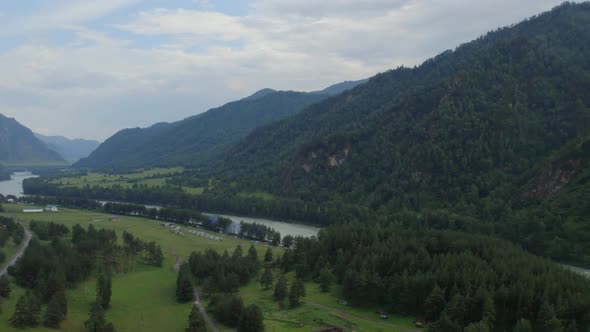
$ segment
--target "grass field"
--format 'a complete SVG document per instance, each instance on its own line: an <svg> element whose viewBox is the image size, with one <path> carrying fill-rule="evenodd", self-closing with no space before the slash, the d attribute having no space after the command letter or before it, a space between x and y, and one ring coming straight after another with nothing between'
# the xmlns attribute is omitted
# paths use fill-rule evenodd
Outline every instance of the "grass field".
<svg viewBox="0 0 590 332"><path fill-rule="evenodd" d="M96 172L90 172L86 175L77 177L64 177L50 182L65 187L83 187L87 185L92 186L98 186L108 188L116 185L125 188L132 188L135 184L142 185L146 185L150 187L159 187L166 185L166 180L175 174L183 172L185 168L179 167L174 168L155 168L138 173L128 174L107 174ZM185 187L182 188L188 193L196 195L202 194L205 188L201 187Z"/></svg>
<svg viewBox="0 0 590 332"><path fill-rule="evenodd" d="M160 269L144 267L129 273L116 275L113 279L113 290L112 307L107 313L107 320L112 321L119 332L130 331L182 331L186 324L191 304L177 304L174 297L175 291L176 274L173 268L175 254L186 259L192 252L212 248L219 251L232 250L240 243L246 251L250 242L226 236L223 241L215 241L187 234L184 238L170 233L156 221L142 218L122 217L120 222L107 222L109 215L94 212L65 209L57 213L35 214L22 214L20 205L5 205L6 212L2 214L26 222L32 220L61 223L71 227L77 223L86 227L91 223L97 228L107 228L116 230L119 235L126 230L146 241L155 241L160 244L165 255L164 265ZM370 310L355 309L338 304L339 291L336 287L331 294L320 293L317 284L311 283L306 284L307 295L306 299L316 304L307 303L297 309L291 310L281 309L271 298L272 291L263 291L256 280L239 290L246 304L257 303L265 314L266 331L292 331L305 332L328 326L340 326L349 331L398 331L411 330L411 319L391 318L386 321L379 321L376 315ZM84 331L83 323L87 318L89 307L95 296L95 280L89 280L67 292L69 312L68 318L62 325L61 331L72 332ZM8 320L14 311L15 302L24 291L15 286L11 298L2 302L2 312L0 316L0 331L20 331L8 325ZM264 245L257 245L259 256L263 256L266 249ZM386 324L398 324L406 328L400 330ZM52 331L44 328L37 328L33 331ZM234 330L220 326L224 332ZM274 249L275 256L281 249Z"/></svg>

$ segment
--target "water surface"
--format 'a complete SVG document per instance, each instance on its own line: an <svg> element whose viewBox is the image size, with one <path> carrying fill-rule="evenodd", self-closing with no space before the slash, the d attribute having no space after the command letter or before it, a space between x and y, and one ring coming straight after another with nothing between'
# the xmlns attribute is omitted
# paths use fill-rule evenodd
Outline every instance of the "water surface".
<svg viewBox="0 0 590 332"><path fill-rule="evenodd" d="M22 183L24 179L38 177L38 175L35 175L30 172L16 172L11 175L11 179L4 181L0 181L0 194L7 195L13 195L17 197L22 197L24 196Z"/></svg>

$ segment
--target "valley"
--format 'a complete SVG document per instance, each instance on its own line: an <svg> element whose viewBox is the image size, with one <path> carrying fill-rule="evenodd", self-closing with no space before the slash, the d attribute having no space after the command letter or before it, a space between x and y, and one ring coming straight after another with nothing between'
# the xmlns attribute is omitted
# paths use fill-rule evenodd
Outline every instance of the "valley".
<svg viewBox="0 0 590 332"><path fill-rule="evenodd" d="M43 105L17 107L18 114L0 102L14 118L0 114L0 263L12 262L0 280L0 330L95 332L133 331L340 332L422 331L435 332L588 332L590 323L590 2L524 1L510 4L488 1L459 6L419 0L395 4L379 1L341 3L279 2L252 1L239 10L236 4L203 1L137 12L148 1L122 5L119 14L104 32L93 31L95 25L72 29L77 40L69 44L93 71L72 75L51 60L69 52L36 52L47 58L14 67L32 71L27 79L58 76L60 81L47 85L21 78L13 84L27 91L42 90ZM122 50L133 51L133 61L116 61ZM0 91L10 94L14 86L5 82ZM82 113L85 123L66 123ZM102 14L90 19L102 27ZM106 44L110 52L93 54ZM126 41L114 39L123 30Z"/></svg>

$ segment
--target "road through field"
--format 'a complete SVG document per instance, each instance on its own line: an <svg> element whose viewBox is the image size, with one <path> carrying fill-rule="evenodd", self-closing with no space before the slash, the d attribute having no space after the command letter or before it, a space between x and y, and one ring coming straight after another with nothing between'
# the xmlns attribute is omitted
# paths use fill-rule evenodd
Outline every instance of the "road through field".
<svg viewBox="0 0 590 332"><path fill-rule="evenodd" d="M32 237L32 234L30 230L28 230L25 226L24 231L25 229L25 235L23 240L19 246L16 252L11 259L6 262L2 268L0 268L0 276L4 275L7 271L10 266L14 265L23 254L29 243Z"/></svg>

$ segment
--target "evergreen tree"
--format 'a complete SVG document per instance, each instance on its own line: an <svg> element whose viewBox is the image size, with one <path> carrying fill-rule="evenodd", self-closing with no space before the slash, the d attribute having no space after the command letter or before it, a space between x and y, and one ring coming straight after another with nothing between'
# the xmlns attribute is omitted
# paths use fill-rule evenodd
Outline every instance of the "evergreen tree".
<svg viewBox="0 0 590 332"><path fill-rule="evenodd" d="M563 330L561 322L556 316L555 311L552 305L546 300L544 300L540 307L537 319L542 329L542 332L559 332Z"/></svg>
<svg viewBox="0 0 590 332"><path fill-rule="evenodd" d="M97 303L94 303L91 308L88 320L85 321L84 325L89 332L113 332L115 331L114 327L112 323L108 323L105 318L104 313L102 306Z"/></svg>
<svg viewBox="0 0 590 332"><path fill-rule="evenodd" d="M335 278L332 272L328 267L325 267L321 269L319 276L319 280L320 288L322 292L329 292L330 290L331 285L335 280Z"/></svg>
<svg viewBox="0 0 590 332"><path fill-rule="evenodd" d="M305 287L303 281L299 279L296 279L294 283L292 285L289 294L289 305L293 308L301 305L301 298L306 296L305 295Z"/></svg>
<svg viewBox="0 0 590 332"><path fill-rule="evenodd" d="M479 322L473 323L472 323L467 326L463 331L466 332L490 332L491 330L487 323L482 321Z"/></svg>
<svg viewBox="0 0 590 332"><path fill-rule="evenodd" d="M272 272L270 268L266 268L263 273L260 279L260 283L265 290L268 290L273 283L273 276Z"/></svg>
<svg viewBox="0 0 590 332"><path fill-rule="evenodd" d="M18 328L23 328L31 326L32 321L31 312L28 301L27 297L23 294L18 300L15 306L15 311L9 321L12 326Z"/></svg>
<svg viewBox="0 0 590 332"><path fill-rule="evenodd" d="M63 311L61 307L61 302L57 293L55 293L52 297L48 304L46 308L43 324L44 326L57 329L65 318Z"/></svg>
<svg viewBox="0 0 590 332"><path fill-rule="evenodd" d="M428 321L437 321L446 304L444 291L437 285L435 285L430 294L426 299L424 305L424 310L426 317Z"/></svg>
<svg viewBox="0 0 590 332"><path fill-rule="evenodd" d="M9 298L11 291L10 281L6 275L2 275L4 276L0 277L0 297L7 298Z"/></svg>
<svg viewBox="0 0 590 332"><path fill-rule="evenodd" d="M288 295L289 289L288 291L288 286L287 281L284 275L281 275L275 286L274 294L273 295L275 300L281 302L285 300Z"/></svg>
<svg viewBox="0 0 590 332"><path fill-rule="evenodd" d="M238 244L234 250L232 254L233 259L234 258L238 258L243 256L243 250L241 246L241 245Z"/></svg>
<svg viewBox="0 0 590 332"><path fill-rule="evenodd" d="M262 312L258 306L254 305L249 305L251 306L246 307L240 319L237 330L239 332L260 332L264 331L264 324L263 322L264 318Z"/></svg>
<svg viewBox="0 0 590 332"><path fill-rule="evenodd" d="M253 244L251 245L248 251L248 253L247 257L252 261L257 262L257 251Z"/></svg>
<svg viewBox="0 0 590 332"><path fill-rule="evenodd" d="M283 247L287 248L291 248L291 247L293 244L294 239L293 236L289 235L285 235L287 236L283 237L282 243Z"/></svg>
<svg viewBox="0 0 590 332"><path fill-rule="evenodd" d="M279 232L275 232L272 237L271 244L273 246L279 246L281 242L281 234Z"/></svg>
<svg viewBox="0 0 590 332"><path fill-rule="evenodd" d="M190 277L190 271L187 263L182 264L177 277L176 288L176 298L179 303L185 303L193 300L193 288L192 283Z"/></svg>
<svg viewBox="0 0 590 332"><path fill-rule="evenodd" d="M533 332L532 326L530 321L525 319L520 319L515 325L513 332Z"/></svg>
<svg viewBox="0 0 590 332"><path fill-rule="evenodd" d="M264 258L264 262L267 263L268 263L272 262L273 258L272 250L271 247L268 247L265 254Z"/></svg>
<svg viewBox="0 0 590 332"><path fill-rule="evenodd" d="M104 310L109 309L110 305L112 290L112 279L110 274L106 273L100 273L97 279L97 284L96 303L100 305Z"/></svg>
<svg viewBox="0 0 590 332"><path fill-rule="evenodd" d="M190 313L188 321L188 327L184 330L187 332L206 332L207 330L206 324L204 319L196 305L194 305Z"/></svg>

